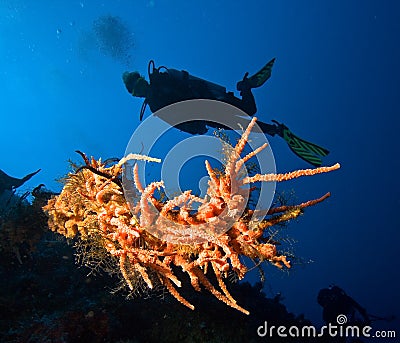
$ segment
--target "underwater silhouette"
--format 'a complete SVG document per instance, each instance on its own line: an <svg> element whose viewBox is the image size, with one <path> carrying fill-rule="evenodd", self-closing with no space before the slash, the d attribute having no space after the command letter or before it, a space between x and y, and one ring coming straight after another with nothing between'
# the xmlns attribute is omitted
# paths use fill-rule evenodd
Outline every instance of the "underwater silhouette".
<svg viewBox="0 0 400 343"><path fill-rule="evenodd" d="M318 304L323 308L323 312L322 316L325 323L328 324L343 326L344 328L349 327L355 327L360 328L357 335L338 335L334 337L327 337L328 342L337 343L343 342L361 343L364 341L359 338L363 337L361 329L366 326L371 326L371 319L366 310L357 302L353 298L346 294L344 290L335 285L320 290L317 297Z"/></svg>
<svg viewBox="0 0 400 343"><path fill-rule="evenodd" d="M350 296L346 294L344 290L337 286L331 286L333 287L321 289L318 295L317 300L319 304L323 307L323 320L327 323L336 323L337 316L342 314L347 316L348 320L354 322L356 319L356 314L362 315L357 317L357 321L360 322L360 320L365 325L369 325L371 321L366 310Z"/></svg>
<svg viewBox="0 0 400 343"><path fill-rule="evenodd" d="M135 97L145 98L140 113L140 119L142 121L147 105L153 113L167 106L185 100L201 99L218 100L234 106L251 116L256 113L257 109L252 89L260 87L270 78L275 59L275 57L256 73L249 78L246 72L243 79L237 83L237 90L240 91L241 98L236 97L232 92L227 92L225 87L192 75L185 71L161 66L156 68L153 59L148 63L148 70L149 82L137 71L123 73L123 81L129 93ZM322 162L321 158L329 154L328 150L315 144L302 139L291 132L287 126L275 120L270 124L258 120L257 124L265 134L272 136L278 135L284 139L294 153L301 158L314 166L320 166ZM232 128L212 121L200 120L187 121L179 124L172 123L164 116L160 118L177 128L190 134L205 134L211 128L233 129ZM238 116L234 115L239 120Z"/></svg>
<svg viewBox="0 0 400 343"><path fill-rule="evenodd" d="M12 177L5 173L4 171L0 170L0 194L7 190L12 191L21 186L39 172L42 169L38 169L38 170L34 172L29 174L22 178L21 179Z"/></svg>

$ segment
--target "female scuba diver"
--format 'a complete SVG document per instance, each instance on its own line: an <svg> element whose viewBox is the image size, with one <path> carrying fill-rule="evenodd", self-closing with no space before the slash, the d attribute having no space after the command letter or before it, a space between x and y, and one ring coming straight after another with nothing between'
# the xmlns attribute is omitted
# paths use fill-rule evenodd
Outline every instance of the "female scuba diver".
<svg viewBox="0 0 400 343"><path fill-rule="evenodd" d="M124 72L123 81L128 91L132 96L144 98L140 114L140 120L142 120L147 104L153 113L167 106L184 100L201 99L218 100L232 105L240 109L252 117L257 111L255 100L251 89L262 86L270 77L275 58L274 58L250 78L246 72L243 79L237 83L237 90L240 91L241 98L234 96L233 92L227 92L225 87L191 75L187 72L161 66L156 68L153 60L149 61L148 68L149 82L137 72ZM321 158L327 155L329 151L317 145L304 140L293 134L285 125L272 120L273 124L268 124L261 121L256 122L264 133L272 136L276 134L284 139L295 154L314 166L320 166L322 162ZM228 127L209 121L198 121L174 125L179 129L190 134L204 134L208 131L208 127L229 129Z"/></svg>

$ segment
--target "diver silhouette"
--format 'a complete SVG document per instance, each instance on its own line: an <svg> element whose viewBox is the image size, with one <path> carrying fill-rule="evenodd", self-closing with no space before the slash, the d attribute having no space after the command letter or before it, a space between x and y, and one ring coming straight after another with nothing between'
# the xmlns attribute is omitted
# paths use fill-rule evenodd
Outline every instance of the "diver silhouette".
<svg viewBox="0 0 400 343"><path fill-rule="evenodd" d="M241 98L236 97L232 92L227 92L226 88L212 82L196 77L183 70L178 70L161 66L156 68L153 60L149 61L148 68L149 83L139 72L123 72L123 81L127 90L132 96L144 98L140 114L140 120L142 120L147 105L153 113L167 106L184 100L201 99L218 100L234 106L251 116L256 113L257 109L252 89L260 87L270 78L275 57L255 74L250 77L245 73L243 79L237 83L237 89L240 93ZM310 142L304 140L292 133L286 125L273 120L273 124L257 121L258 125L264 133L273 136L277 135L283 138L296 155L314 166L320 166L322 162L321 158L329 154L328 150ZM209 127L216 128L231 129L215 122L201 120L174 125L177 128L190 134L205 134ZM168 122L168 117L162 119Z"/></svg>
<svg viewBox="0 0 400 343"><path fill-rule="evenodd" d="M344 326L356 326L360 328L367 326L371 326L372 322L381 321L389 322L397 318L393 315L383 316L378 316L367 312L365 308L363 307L351 297L346 294L344 290L337 286L333 285L328 288L321 289L318 294L317 299L319 305L323 307L323 319L327 324L330 323L337 325L339 315L345 315L347 320ZM327 342L340 342L361 343L364 341L359 337L326 337Z"/></svg>
<svg viewBox="0 0 400 343"><path fill-rule="evenodd" d="M337 286L331 286L333 287L325 288L320 290L317 298L318 304L323 307L323 320L327 323L337 323L337 316L341 314L347 316L348 322L356 321L361 322L365 325L369 325L371 321L366 310L352 298L346 294L344 290ZM357 313L360 315L357 318Z"/></svg>
<svg viewBox="0 0 400 343"><path fill-rule="evenodd" d="M351 297L346 294L344 290L337 286L330 286L329 288L325 288L320 290L317 297L317 302L323 309L322 317L326 324L338 325L339 317L345 315L347 321L343 324L345 327L350 326L356 326L360 328L371 325L371 320L365 308L364 308ZM332 342L344 342L359 343L364 342L358 337L341 337L337 336L335 337L326 337L327 341Z"/></svg>

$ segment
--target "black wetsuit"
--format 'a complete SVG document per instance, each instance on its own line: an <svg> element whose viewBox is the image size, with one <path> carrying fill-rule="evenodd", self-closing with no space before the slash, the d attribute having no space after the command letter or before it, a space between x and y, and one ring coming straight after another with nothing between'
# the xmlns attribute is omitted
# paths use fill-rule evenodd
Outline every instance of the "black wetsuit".
<svg viewBox="0 0 400 343"><path fill-rule="evenodd" d="M253 116L257 110L254 97L250 88L241 91L242 100L234 95L233 92L227 92L225 88L208 81L193 76L184 71L178 71L174 69L168 69L164 72L161 72L156 69L150 74L150 90L145 102L153 113L167 106L184 100L201 99L218 100L233 105L249 115ZM181 130L193 134L203 134L207 132L207 127L231 129L215 122L201 121L194 121L180 124L175 126ZM264 133L274 136L277 132L277 126L256 121Z"/></svg>
<svg viewBox="0 0 400 343"><path fill-rule="evenodd" d="M180 101L196 99L204 99L217 100L228 103L240 109L251 116L255 114L257 110L254 97L250 89L241 92L242 99L235 97L232 92L226 92L226 88L190 75L184 71L178 71L173 69L169 69L163 73L156 70L150 75L150 93L146 100L149 105L152 113L166 106Z"/></svg>

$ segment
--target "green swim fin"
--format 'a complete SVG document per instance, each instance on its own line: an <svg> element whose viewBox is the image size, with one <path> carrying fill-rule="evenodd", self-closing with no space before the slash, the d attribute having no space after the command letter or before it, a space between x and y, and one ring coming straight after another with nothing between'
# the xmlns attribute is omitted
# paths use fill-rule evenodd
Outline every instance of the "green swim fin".
<svg viewBox="0 0 400 343"><path fill-rule="evenodd" d="M237 85L237 90L241 91L245 88L256 88L262 86L270 77L272 72L272 68L274 64L275 60L275 58L271 60L262 68L256 73L250 77L248 79L248 73L246 73L242 81L238 82Z"/></svg>
<svg viewBox="0 0 400 343"><path fill-rule="evenodd" d="M311 164L316 167L321 166L322 162L321 157L324 157L329 154L329 150L307 141L299 137L292 133L286 125L278 123L277 121L273 120L278 126L279 130L279 134L287 143L292 151L298 156L307 162Z"/></svg>

